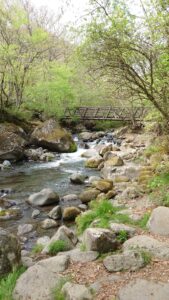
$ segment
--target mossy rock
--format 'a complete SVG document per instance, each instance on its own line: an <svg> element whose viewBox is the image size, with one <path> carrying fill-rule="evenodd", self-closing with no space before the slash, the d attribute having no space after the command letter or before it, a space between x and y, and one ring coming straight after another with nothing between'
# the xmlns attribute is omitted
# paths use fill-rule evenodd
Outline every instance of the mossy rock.
<svg viewBox="0 0 169 300"><path fill-rule="evenodd" d="M123 158L117 157L119 156L115 156L105 162L104 166L107 167L108 167L123 166L124 164L124 163L122 159Z"/></svg>
<svg viewBox="0 0 169 300"><path fill-rule="evenodd" d="M31 142L36 145L39 146L43 147L51 151L62 152L74 152L77 150L77 146L73 140L73 139L70 133L66 130L60 127L55 120L51 119L47 121L36 127L31 136Z"/></svg>
<svg viewBox="0 0 169 300"><path fill-rule="evenodd" d="M76 219L75 218L81 213L81 210L76 207L65 207L63 213L63 220L67 221L71 221Z"/></svg>
<svg viewBox="0 0 169 300"><path fill-rule="evenodd" d="M94 157L93 157L89 159L85 162L85 167L90 168L98 168L98 167L103 161L102 157L100 156L96 156Z"/></svg>
<svg viewBox="0 0 169 300"><path fill-rule="evenodd" d="M107 192L113 188L113 181L109 180L97 180L99 181L95 181L92 183L92 187L93 187L101 191L102 192L106 193Z"/></svg>
<svg viewBox="0 0 169 300"><path fill-rule="evenodd" d="M116 176L114 180L115 184L116 183L129 182L131 180L126 176Z"/></svg>
<svg viewBox="0 0 169 300"><path fill-rule="evenodd" d="M91 201L91 200L95 200L100 193L100 191L94 188L89 188L91 189L86 190L81 193L79 197L82 202L83 203L87 203Z"/></svg>

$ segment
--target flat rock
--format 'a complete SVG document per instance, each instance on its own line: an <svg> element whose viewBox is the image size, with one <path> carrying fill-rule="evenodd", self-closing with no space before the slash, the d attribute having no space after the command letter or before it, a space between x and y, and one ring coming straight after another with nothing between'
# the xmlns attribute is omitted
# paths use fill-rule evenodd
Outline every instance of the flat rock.
<svg viewBox="0 0 169 300"><path fill-rule="evenodd" d="M136 251L129 251L121 254L117 254L109 256L106 257L103 261L103 263L106 268L109 272L116 272L128 270L133 271L135 271L141 268L145 265L144 260L140 252L135 250Z"/></svg>
<svg viewBox="0 0 169 300"><path fill-rule="evenodd" d="M36 206L43 206L48 205L55 204L59 203L59 197L57 193L48 188L46 188L37 193L35 193L29 196L28 201L29 204Z"/></svg>
<svg viewBox="0 0 169 300"><path fill-rule="evenodd" d="M126 224L114 223L110 223L109 226L110 224L110 229L114 232L118 234L119 233L122 231L125 231L128 235L128 237L132 237L136 232L136 229L130 226L124 225Z"/></svg>
<svg viewBox="0 0 169 300"><path fill-rule="evenodd" d="M51 258L45 259L40 261L31 267L26 271L20 277L17 281L15 288L13 292L13 299L16 300L28 300L26 299L33 300L52 300L53 298L52 291L57 285L62 277L58 273L66 270L68 266L69 262L68 256L64 255L56 256Z"/></svg>
<svg viewBox="0 0 169 300"><path fill-rule="evenodd" d="M62 292L65 298L65 300L92 300L93 298L93 296L90 290L86 286L72 283L68 282L63 286L62 291Z"/></svg>
<svg viewBox="0 0 169 300"><path fill-rule="evenodd" d="M169 234L169 208L167 207L158 207L153 210L147 225L148 228L151 233L158 234L165 236L168 236Z"/></svg>
<svg viewBox="0 0 169 300"><path fill-rule="evenodd" d="M99 254L98 252L94 251L81 251L81 250L77 248L78 249L74 249L65 253L68 255L69 255L69 256L72 261L85 263L86 262L94 261L98 258Z"/></svg>
<svg viewBox="0 0 169 300"><path fill-rule="evenodd" d="M126 285L127 286L122 287L118 294L117 299L120 300L168 300L169 298L169 283L156 282L142 279L140 279L139 278L135 280Z"/></svg>
<svg viewBox="0 0 169 300"><path fill-rule="evenodd" d="M18 226L18 230L17 234L19 235L23 235L29 233L33 230L33 225L31 224L23 224L25 225L20 225Z"/></svg>

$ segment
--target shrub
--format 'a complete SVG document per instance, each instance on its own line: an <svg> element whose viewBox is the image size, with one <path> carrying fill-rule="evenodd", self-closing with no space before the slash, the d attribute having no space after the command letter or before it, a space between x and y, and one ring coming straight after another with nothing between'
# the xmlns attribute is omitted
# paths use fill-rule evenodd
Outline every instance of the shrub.
<svg viewBox="0 0 169 300"><path fill-rule="evenodd" d="M117 237L117 241L118 240L122 243L124 243L128 238L128 234L125 230L121 230L118 235Z"/></svg>
<svg viewBox="0 0 169 300"><path fill-rule="evenodd" d="M12 300L12 293L15 286L17 280L20 276L26 269L25 267L20 267L20 268L13 270L13 272L8 275L4 278L0 280L0 300Z"/></svg>
<svg viewBox="0 0 169 300"><path fill-rule="evenodd" d="M59 252L65 251L66 249L66 242L63 240L59 240L52 242L49 246L49 253L50 255L54 255L58 253Z"/></svg>

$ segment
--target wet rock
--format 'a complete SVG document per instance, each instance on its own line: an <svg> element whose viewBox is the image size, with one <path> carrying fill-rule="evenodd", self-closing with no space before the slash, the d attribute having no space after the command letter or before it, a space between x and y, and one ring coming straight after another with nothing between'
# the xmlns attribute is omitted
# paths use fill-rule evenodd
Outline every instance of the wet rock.
<svg viewBox="0 0 169 300"><path fill-rule="evenodd" d="M17 219L21 217L22 215L22 213L20 209L18 208L10 208L8 209L4 209L0 210L0 220L5 220L3 221Z"/></svg>
<svg viewBox="0 0 169 300"><path fill-rule="evenodd" d="M38 146L48 149L52 151L61 152L72 152L76 151L76 145L72 138L71 134L69 133L64 129L59 127L59 126L55 120L51 119L47 121L36 127L31 136L32 143Z"/></svg>
<svg viewBox="0 0 169 300"><path fill-rule="evenodd" d="M120 290L117 297L118 300L157 300L161 299L164 300L168 300L169 298L169 283L166 283L151 281L139 278L137 279L132 281L128 284L120 289Z"/></svg>
<svg viewBox="0 0 169 300"><path fill-rule="evenodd" d="M30 195L28 199L28 203L35 206L43 206L52 204L59 203L59 197L57 193L48 188L46 188L37 193Z"/></svg>
<svg viewBox="0 0 169 300"><path fill-rule="evenodd" d="M83 203L87 203L91 201L92 200L96 199L97 197L100 193L100 191L96 189L92 188L88 189L82 192L79 196L79 197L82 202Z"/></svg>
<svg viewBox="0 0 169 300"><path fill-rule="evenodd" d="M55 207L48 213L48 217L52 219L57 220L61 219L62 215L61 206L59 205Z"/></svg>
<svg viewBox="0 0 169 300"><path fill-rule="evenodd" d="M121 254L117 254L109 256L106 257L103 261L103 263L106 268L109 272L116 272L128 270L133 271L135 271L143 267L145 264L144 260L140 252L138 251L129 251Z"/></svg>
<svg viewBox="0 0 169 300"><path fill-rule="evenodd" d="M63 287L62 290L62 292L65 298L65 300L71 300L69 299L78 300L92 300L93 298L93 296L90 290L90 289L83 285L67 282Z"/></svg>
<svg viewBox="0 0 169 300"><path fill-rule="evenodd" d="M96 156L92 157L85 162L85 167L88 168L98 168L98 167L103 161L102 157L100 156Z"/></svg>
<svg viewBox="0 0 169 300"><path fill-rule="evenodd" d="M101 191L101 192L105 192L105 193L109 191L110 190L112 190L113 186L113 181L107 180L97 180L99 181L94 181L92 184L93 187Z"/></svg>
<svg viewBox="0 0 169 300"><path fill-rule="evenodd" d="M91 140L92 138L93 133L89 132L83 132L79 134L80 139L81 139L85 142L87 142Z"/></svg>
<svg viewBox="0 0 169 300"><path fill-rule="evenodd" d="M0 162L3 162L4 160L11 161L18 161L24 158L24 150L23 150L27 143L26 139L25 138L26 136L22 128L19 127L11 123L2 123L4 124L0 124Z"/></svg>
<svg viewBox="0 0 169 300"><path fill-rule="evenodd" d="M58 222L55 221L51 219L45 219L45 220L41 222L41 228L46 229L54 228L59 226Z"/></svg>
<svg viewBox="0 0 169 300"><path fill-rule="evenodd" d="M107 229L95 228L89 228L87 229L86 229L83 235L83 242L86 247L87 250L92 251L97 251L100 253L104 253L112 251L117 250L119 246L119 244L116 238L116 235L111 231Z"/></svg>
<svg viewBox="0 0 169 300"><path fill-rule="evenodd" d="M19 266L21 258L21 251L20 244L17 238L12 234L11 234L5 230L4 230L0 228L0 277L1 277L10 272L14 269L12 268Z"/></svg>
<svg viewBox="0 0 169 300"><path fill-rule="evenodd" d="M105 162L104 166L107 167L121 166L125 165L124 164L123 160L119 157L117 156L115 156Z"/></svg>
<svg viewBox="0 0 169 300"><path fill-rule="evenodd" d="M97 156L98 156L98 151L94 149L88 149L87 151L83 152L81 156L85 158L91 158Z"/></svg>
<svg viewBox="0 0 169 300"><path fill-rule="evenodd" d="M75 207L65 207L63 210L63 220L68 221L70 221L75 220L75 219L81 212L79 208Z"/></svg>
<svg viewBox="0 0 169 300"><path fill-rule="evenodd" d="M55 155L53 153L47 152L45 153L44 153L40 156L40 160L42 161L46 161L47 162L52 161L55 157Z"/></svg>
<svg viewBox="0 0 169 300"><path fill-rule="evenodd" d="M31 232L32 230L33 232L33 225L31 224L22 224L24 225L20 225L18 226L18 230L17 234L20 236L22 236Z"/></svg>
<svg viewBox="0 0 169 300"><path fill-rule="evenodd" d="M75 246L77 243L77 238L72 230L71 230L65 226L61 226L50 240L49 242L43 250L42 253L49 253L49 245L56 241L61 240L65 241L65 251L68 250L72 250Z"/></svg>
<svg viewBox="0 0 169 300"><path fill-rule="evenodd" d="M69 262L68 256L62 255L42 260L37 263L24 272L17 281L15 288L13 292L13 300L27 300L25 299L33 300L52 300L53 296L51 291L55 288L60 281L63 276L59 275L59 273L64 271L67 269Z"/></svg>
<svg viewBox="0 0 169 300"><path fill-rule="evenodd" d="M78 200L78 196L75 194L68 194L70 195L66 195L62 197L62 201L65 202L73 202Z"/></svg>
<svg viewBox="0 0 169 300"><path fill-rule="evenodd" d="M158 234L165 236L168 236L169 234L169 208L167 207L158 207L153 210L147 225L148 228L151 233Z"/></svg>
<svg viewBox="0 0 169 300"><path fill-rule="evenodd" d="M32 213L32 218L35 218L39 216L40 212L40 211L36 209L36 211L35 209Z"/></svg>
<svg viewBox="0 0 169 300"><path fill-rule="evenodd" d="M85 182L86 176L81 173L75 173L70 176L70 181L75 184L83 184Z"/></svg>
<svg viewBox="0 0 169 300"><path fill-rule="evenodd" d="M2 164L2 169L8 169L12 168L11 162L9 160L5 160Z"/></svg>

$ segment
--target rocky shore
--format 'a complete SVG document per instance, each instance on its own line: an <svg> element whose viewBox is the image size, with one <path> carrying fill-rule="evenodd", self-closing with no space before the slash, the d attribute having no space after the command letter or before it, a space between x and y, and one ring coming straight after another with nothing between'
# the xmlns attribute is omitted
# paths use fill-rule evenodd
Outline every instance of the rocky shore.
<svg viewBox="0 0 169 300"><path fill-rule="evenodd" d="M105 299L132 300L150 300L169 299L168 267L169 263L169 208L155 205L147 191L147 185L150 179L154 176L155 168L153 155L149 156L144 156L145 149L151 145L154 136L141 131L136 133L126 127L108 132L90 132L84 131L79 134L79 143L84 146L81 154L83 167L80 171L76 171L69 176L70 183L77 189L77 193L60 195L56 190L46 187L35 193L31 193L26 200L28 205L32 210L32 220L36 220L42 232L38 237L34 223L22 223L18 226L16 236L10 233L6 222L6 229L0 229L1 254L0 259L0 274L4 275L10 272L14 266L22 264L28 269L19 278L13 293L13 300L67 299L79 300L92 299L101 300ZM5 126L12 140L6 138L2 144L7 145L0 150L1 169L10 168L10 164L3 161L18 161L24 158L34 160L49 161L55 158L55 153L76 151L76 147L71 135L64 130L56 128L56 123L52 119L44 124L38 125L30 135L28 139L20 128L11 129L10 124L2 125L0 133L4 132L1 139L5 138ZM7 195L0 199L0 220L7 219L11 216L21 218L23 212L18 210ZM33 249L27 249L26 244L34 236ZM166 154L161 160L167 160ZM40 218L43 211L43 220ZM91 170L95 172L92 176ZM59 298L61 294L64 298Z"/></svg>

